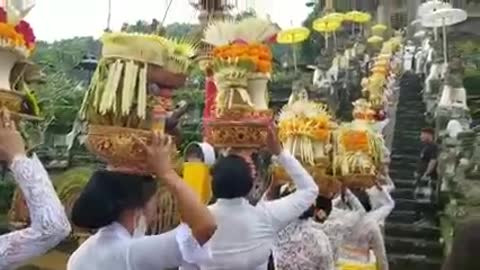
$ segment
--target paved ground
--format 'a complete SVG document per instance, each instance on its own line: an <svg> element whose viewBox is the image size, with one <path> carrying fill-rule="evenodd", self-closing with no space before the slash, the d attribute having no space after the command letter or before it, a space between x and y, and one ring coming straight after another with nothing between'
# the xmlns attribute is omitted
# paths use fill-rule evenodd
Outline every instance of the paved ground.
<svg viewBox="0 0 480 270"><path fill-rule="evenodd" d="M68 259L68 254L64 253L60 251L54 250L43 256L31 262L25 266L17 269L20 270L66 270L66 266Z"/></svg>

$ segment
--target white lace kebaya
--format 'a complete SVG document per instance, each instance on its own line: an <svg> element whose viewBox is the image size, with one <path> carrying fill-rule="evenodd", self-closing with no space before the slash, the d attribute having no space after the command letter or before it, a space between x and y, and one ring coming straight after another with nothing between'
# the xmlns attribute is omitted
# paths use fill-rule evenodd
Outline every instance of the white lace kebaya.
<svg viewBox="0 0 480 270"><path fill-rule="evenodd" d="M14 159L11 165L11 169L14 175L15 180L23 193L29 210L31 222L30 227L0 236L0 270L13 269L35 257L42 255L55 246L70 234L71 228L70 224L63 207L55 191L47 173L43 166L36 156L29 158L23 156L19 156Z"/></svg>
<svg viewBox="0 0 480 270"><path fill-rule="evenodd" d="M316 222L311 219L302 220L298 219L286 227L284 230L280 231L277 237L273 254L276 268L284 270L293 270L297 269L308 270L335 270L334 256L329 238L324 232L316 227Z"/></svg>

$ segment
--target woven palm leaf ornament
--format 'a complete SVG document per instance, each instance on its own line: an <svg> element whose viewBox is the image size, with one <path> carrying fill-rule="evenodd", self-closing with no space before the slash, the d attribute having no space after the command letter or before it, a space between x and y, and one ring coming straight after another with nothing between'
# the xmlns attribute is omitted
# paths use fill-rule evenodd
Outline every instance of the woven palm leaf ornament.
<svg viewBox="0 0 480 270"><path fill-rule="evenodd" d="M184 40L170 39L153 35L121 33L106 33L101 39L104 46L102 52L103 56L93 76L91 84L85 96L81 109L81 119L86 120L91 124L96 124L116 126L122 126L128 128L135 128L148 129L148 115L152 109L150 103L152 95L148 93L147 84L152 75L148 72L153 70L153 65L160 67L173 74L186 74L193 63L191 59L195 54L196 46ZM137 49L140 45L142 49Z"/></svg>
<svg viewBox="0 0 480 270"><path fill-rule="evenodd" d="M248 80L252 77L261 77L268 82L272 68L272 56L271 51L265 43L270 38L278 32L278 28L269 21L257 18L247 18L239 22L231 21L217 21L212 23L206 28L204 41L214 46L212 67L219 92L216 98L217 109L222 110L231 108L235 105L243 105L252 108L260 106L262 109L266 109L264 102L260 103L253 101L256 95L248 92Z"/></svg>
<svg viewBox="0 0 480 270"><path fill-rule="evenodd" d="M329 142L331 138L331 132L335 125L329 112L327 107L323 104L310 101L306 99L300 99L284 106L278 117L279 123L279 136L285 148L296 155L304 163L313 166L319 161L323 161L328 158L328 153Z"/></svg>
<svg viewBox="0 0 480 270"><path fill-rule="evenodd" d="M174 90L182 86L193 63L193 57L196 53L197 45L184 39L172 39L155 35L118 32L104 34L101 39L103 45L102 55L84 98L80 112L80 118L89 124L87 140L87 147L100 158L108 163L110 169L132 173L146 173L145 162L146 156L141 147L135 142L134 137L138 137L148 143L150 129L165 132L165 122L172 105L171 95Z"/></svg>
<svg viewBox="0 0 480 270"><path fill-rule="evenodd" d="M376 181L376 177L378 173L377 169L381 164L381 160L383 156L383 139L371 127L367 122L359 120L355 120L351 123L345 123L340 126L336 132L334 147L335 157L334 163L336 166L336 170L342 178L345 184L351 187L370 187L374 185Z"/></svg>
<svg viewBox="0 0 480 270"><path fill-rule="evenodd" d="M307 96L300 93L293 93L289 103L283 107L278 116L278 126L279 138L282 143L284 148L294 154L312 176L320 188L322 195L330 197L339 192L340 184L332 169L332 143L334 131L338 126L330 114L326 105L308 100ZM274 163L272 166L273 179L277 182L288 182L291 180L286 173L281 167Z"/></svg>

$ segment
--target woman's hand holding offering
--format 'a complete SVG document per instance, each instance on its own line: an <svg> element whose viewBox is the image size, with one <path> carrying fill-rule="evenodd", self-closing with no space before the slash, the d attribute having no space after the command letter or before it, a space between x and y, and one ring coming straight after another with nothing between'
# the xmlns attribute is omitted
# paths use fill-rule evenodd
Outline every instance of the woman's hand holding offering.
<svg viewBox="0 0 480 270"><path fill-rule="evenodd" d="M20 156L25 155L25 145L23 140L19 132L17 131L15 123L10 117L10 113L5 109L0 111L0 161L5 161L10 165L13 160L16 156Z"/></svg>

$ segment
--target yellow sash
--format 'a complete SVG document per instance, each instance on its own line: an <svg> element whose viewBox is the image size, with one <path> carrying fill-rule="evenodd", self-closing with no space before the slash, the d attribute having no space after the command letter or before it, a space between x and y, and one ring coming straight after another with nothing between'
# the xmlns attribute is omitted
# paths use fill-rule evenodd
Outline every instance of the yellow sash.
<svg viewBox="0 0 480 270"><path fill-rule="evenodd" d="M337 269L340 270L377 270L377 268L375 264L365 264L361 263L345 262L339 262L337 266Z"/></svg>

